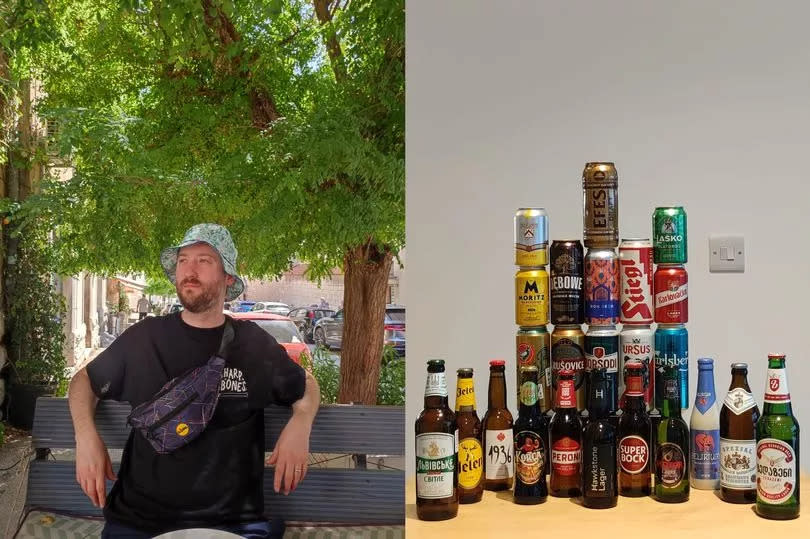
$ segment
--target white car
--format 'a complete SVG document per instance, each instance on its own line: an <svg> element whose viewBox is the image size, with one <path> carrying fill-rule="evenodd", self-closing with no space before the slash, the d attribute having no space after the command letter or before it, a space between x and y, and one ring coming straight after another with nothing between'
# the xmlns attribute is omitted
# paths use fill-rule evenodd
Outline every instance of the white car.
<svg viewBox="0 0 810 539"><path fill-rule="evenodd" d="M265 302L259 301L254 304L250 311L251 312L258 312L275 314L283 316L287 316L291 309L289 305L279 302Z"/></svg>

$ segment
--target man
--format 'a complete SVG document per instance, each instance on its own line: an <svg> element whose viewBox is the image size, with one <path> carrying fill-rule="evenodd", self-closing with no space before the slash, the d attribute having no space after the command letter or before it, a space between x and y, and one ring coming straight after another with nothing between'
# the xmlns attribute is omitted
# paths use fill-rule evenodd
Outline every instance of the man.
<svg viewBox="0 0 810 539"><path fill-rule="evenodd" d="M329 308L329 304L325 297L321 297L320 300L318 307L322 309L327 309Z"/></svg>
<svg viewBox="0 0 810 539"><path fill-rule="evenodd" d="M291 360L281 346L254 322L232 320L234 332L223 377L241 382L224 385L213 417L203 433L187 445L168 454L158 454L141 432L133 429L125 447L118 476L109 496L105 496L105 478L116 479L108 452L94 425L94 410L99 398L126 401L135 406L152 399L167 381L201 365L217 352L226 321L222 305L240 295L245 285L236 272L237 251L226 228L213 224L201 224L188 229L182 243L161 252L161 263L169 279L174 283L184 310L161 317L152 317L130 328L70 381L69 400L76 436L76 477L93 504L104 508L106 523L102 538L147 538L175 529L208 527L225 530L246 537L282 537L283 523L268 523L263 514L264 429L263 408L270 403L291 405L293 412L267 462L274 466L274 489L289 494L305 477L311 426L321 400L315 379Z"/></svg>
<svg viewBox="0 0 810 539"><path fill-rule="evenodd" d="M139 314L139 321L146 317L150 307L150 303L143 293L142 296L138 301L137 305L137 309Z"/></svg>

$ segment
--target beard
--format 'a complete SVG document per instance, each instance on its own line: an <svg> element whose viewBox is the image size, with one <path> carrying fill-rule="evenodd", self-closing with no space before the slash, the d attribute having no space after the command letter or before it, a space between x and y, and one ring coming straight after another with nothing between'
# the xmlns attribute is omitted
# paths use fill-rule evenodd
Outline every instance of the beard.
<svg viewBox="0 0 810 539"><path fill-rule="evenodd" d="M222 284L216 283L205 285L194 279L186 279L176 287L178 297L181 303L186 310L192 313L201 313L212 309L217 305L218 291ZM197 284L199 288L187 290L183 287L186 283Z"/></svg>

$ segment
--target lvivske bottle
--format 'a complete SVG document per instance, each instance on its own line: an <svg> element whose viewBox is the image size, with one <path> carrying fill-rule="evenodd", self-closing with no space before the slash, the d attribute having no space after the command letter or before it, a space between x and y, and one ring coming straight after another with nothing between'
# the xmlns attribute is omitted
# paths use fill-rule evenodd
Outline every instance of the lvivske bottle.
<svg viewBox="0 0 810 539"><path fill-rule="evenodd" d="M547 454L543 432L548 428L540 408L538 387L539 381L537 366L527 366L520 369L520 405L518 418L514 425L515 462L514 503L526 505L537 504L546 501L548 493L545 473Z"/></svg>
<svg viewBox="0 0 810 539"><path fill-rule="evenodd" d="M589 422L583 433L583 470L582 493L584 506L591 508L608 508L616 506L618 498L617 455L616 429L608 420L611 405L609 397L610 387L604 369L593 369L587 374L590 378L587 408L589 415Z"/></svg>
<svg viewBox="0 0 810 539"><path fill-rule="evenodd" d="M462 368L457 371L457 384L455 408L456 412L456 424L458 431L458 487L459 500L461 504L475 503L482 500L484 463L482 443L481 444L482 424L477 414L472 368Z"/></svg>
<svg viewBox="0 0 810 539"><path fill-rule="evenodd" d="M511 489L513 484L514 466L513 417L507 408L505 370L505 360L491 360L490 365L490 375L488 393L488 409L483 420L484 436L485 489L494 491Z"/></svg>
<svg viewBox="0 0 810 539"><path fill-rule="evenodd" d="M689 429L681 415L679 376L677 367L664 367L663 375L659 379L664 384L659 394L662 398L661 407L661 419L657 426L655 446L655 475L654 498L658 501L666 503L675 503L688 501L690 492L689 473L689 448L690 442Z"/></svg>
<svg viewBox="0 0 810 539"><path fill-rule="evenodd" d="M760 416L758 407L750 389L747 379L747 363L735 363L731 365L732 379L720 413L720 476L721 496L723 500L732 503L754 503L756 499L756 424Z"/></svg>
<svg viewBox="0 0 810 539"><path fill-rule="evenodd" d="M713 490L719 488L719 444L720 432L719 410L716 400L713 371L713 360L709 358L698 358L698 385L695 397L695 402L690 421L690 481L693 488L704 490Z"/></svg>

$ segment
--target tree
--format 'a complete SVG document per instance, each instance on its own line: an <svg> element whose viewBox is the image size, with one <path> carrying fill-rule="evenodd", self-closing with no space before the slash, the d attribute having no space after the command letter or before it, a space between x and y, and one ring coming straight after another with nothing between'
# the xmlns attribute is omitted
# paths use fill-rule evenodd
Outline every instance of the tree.
<svg viewBox="0 0 810 539"><path fill-rule="evenodd" d="M31 207L52 208L62 270L70 273L82 269L99 272L144 270L153 277L159 276L158 250L177 241L188 226L205 220L229 226L240 251L240 273L254 277L279 275L296 259L308 262L311 279L324 279L333 267L342 265L345 272L345 312L340 401L375 403L381 353L387 280L393 259L404 243L404 1L341 0L188 0L165 2L154 0L50 0L49 5L64 41L48 46L37 56L38 74L48 93L40 111L59 125L59 135L49 142L76 166L71 180L51 182Z"/></svg>

